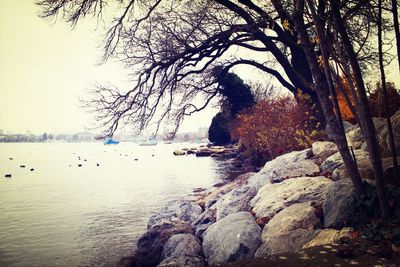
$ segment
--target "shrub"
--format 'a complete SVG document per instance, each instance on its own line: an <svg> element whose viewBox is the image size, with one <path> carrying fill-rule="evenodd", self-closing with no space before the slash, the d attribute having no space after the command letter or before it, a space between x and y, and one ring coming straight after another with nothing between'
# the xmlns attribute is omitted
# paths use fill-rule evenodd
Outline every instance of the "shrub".
<svg viewBox="0 0 400 267"><path fill-rule="evenodd" d="M310 107L309 103L310 99L308 95L300 94L297 104L293 98L287 97L275 100L267 100L261 101L252 108L239 114L236 119L234 129L232 133L233 137L239 139L242 145L253 153L263 155L266 160L274 158L280 155L291 151L304 149L311 146L312 142L322 136L322 132L319 129L319 124L316 118L312 116L314 107Z"/></svg>
<svg viewBox="0 0 400 267"><path fill-rule="evenodd" d="M230 143L231 142L231 138L229 126L229 122L230 120L227 115L226 115L221 112L219 112L213 117L208 133L210 142L214 143L216 145L225 145Z"/></svg>

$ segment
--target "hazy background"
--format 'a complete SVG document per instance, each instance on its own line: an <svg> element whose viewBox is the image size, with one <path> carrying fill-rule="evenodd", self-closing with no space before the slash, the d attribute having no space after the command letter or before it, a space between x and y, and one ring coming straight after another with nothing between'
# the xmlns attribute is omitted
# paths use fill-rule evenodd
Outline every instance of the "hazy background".
<svg viewBox="0 0 400 267"><path fill-rule="evenodd" d="M79 107L79 98L83 98L87 89L92 87L97 82L101 83L110 82L119 86L127 86L127 71L115 62L109 62L104 65L98 65L102 52L102 46L103 31L97 27L95 20L88 19L81 21L74 30L60 19L56 24L37 17L38 9L34 4L34 0L0 0L0 127L4 132L23 133L29 130L33 133L54 132L71 133L83 130L91 124L91 116ZM187 119L182 126L181 131L191 131L203 126L209 126L212 117L217 111L213 108ZM388 81L395 81L400 88L400 79L398 74L396 61L391 65ZM246 69L239 74L246 80ZM254 77L254 72L247 77Z"/></svg>

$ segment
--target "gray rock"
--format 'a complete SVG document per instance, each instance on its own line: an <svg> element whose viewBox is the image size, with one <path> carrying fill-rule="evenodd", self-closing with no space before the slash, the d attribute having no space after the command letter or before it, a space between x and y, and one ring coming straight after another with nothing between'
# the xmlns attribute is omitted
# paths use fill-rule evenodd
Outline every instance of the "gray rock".
<svg viewBox="0 0 400 267"><path fill-rule="evenodd" d="M189 234L177 234L172 236L171 236L165 244L160 259L163 260L170 257L180 257L185 255L188 256L202 256L202 247L199 239L193 235Z"/></svg>
<svg viewBox="0 0 400 267"><path fill-rule="evenodd" d="M216 210L214 209L208 209L202 213L192 224L193 227L195 227L195 236L201 240L203 240L203 235L207 228L214 223L215 223L216 219Z"/></svg>
<svg viewBox="0 0 400 267"><path fill-rule="evenodd" d="M361 130L359 127L356 128L346 133L346 137L348 142L348 145L353 147L353 149L359 149L364 141Z"/></svg>
<svg viewBox="0 0 400 267"><path fill-rule="evenodd" d="M306 149L302 151L294 151L280 156L271 161L267 162L264 166L258 173L254 175L248 180L248 184L253 187L257 190L261 188L262 186L271 182L273 183L277 183L289 178L305 176L309 175L313 175L320 171L318 165L312 160L310 160L313 154L311 149Z"/></svg>
<svg viewBox="0 0 400 267"><path fill-rule="evenodd" d="M192 202L186 201L171 202L162 208L156 213L150 216L147 226L149 228L155 225L177 220L186 222L191 223L202 213L202 208L198 205Z"/></svg>
<svg viewBox="0 0 400 267"><path fill-rule="evenodd" d="M350 180L342 180L331 184L327 187L326 192L326 199L323 205L324 221L324 228L332 228L339 229L347 225L351 218L354 214L351 205L353 198L352 196L353 192L353 187Z"/></svg>
<svg viewBox="0 0 400 267"><path fill-rule="evenodd" d="M144 234L140 237L137 243L136 258L136 267L147 267L156 266L159 262L159 261L164 245L168 240L172 236L176 234L187 233L192 234L194 233L193 229L189 223L185 222L179 221L169 222L170 223L159 224L152 227Z"/></svg>
<svg viewBox="0 0 400 267"><path fill-rule="evenodd" d="M250 201L257 218L266 217L272 218L277 213L287 207L297 203L301 203L313 201L317 204L322 204L325 199L325 190L328 185L332 183L332 181L322 176L316 177L302 177L289 179L277 184L270 184L266 185L260 189L255 197Z"/></svg>
<svg viewBox="0 0 400 267"><path fill-rule="evenodd" d="M361 158L357 160L357 164L360 175L363 179L372 180L374 179L374 174L370 159L368 158ZM344 164L342 164L333 171L332 176L332 180L337 181L337 180L346 179L350 179L346 168Z"/></svg>
<svg viewBox="0 0 400 267"><path fill-rule="evenodd" d="M311 205L311 203L307 202L305 203L298 203L284 209L273 217L264 228L262 232L262 241L265 243L268 239L274 235L282 235L290 232L297 229L314 229L320 224L320 220L316 217L315 213L315 209Z"/></svg>
<svg viewBox="0 0 400 267"><path fill-rule="evenodd" d="M250 213L248 212L239 212L227 216L209 227L204 234L203 246L203 250L209 264L212 265L222 264L248 258L252 258L256 250L261 244L261 230Z"/></svg>
<svg viewBox="0 0 400 267"><path fill-rule="evenodd" d="M338 151L336 144L332 142L328 141L317 141L312 144L312 149L314 156L315 157L319 158L323 158L325 159Z"/></svg>
<svg viewBox="0 0 400 267"><path fill-rule="evenodd" d="M255 196L256 192L253 187L245 186L237 188L222 196L213 207L215 207L217 211L216 212L216 219L217 221L225 217L230 214L236 213L240 211L251 211L250 200Z"/></svg>
<svg viewBox="0 0 400 267"><path fill-rule="evenodd" d="M308 229L297 229L281 235L275 235L268 237L262 245L258 249L255 254L255 257L265 257L277 254L289 252L296 252L301 250L303 246L309 242L318 232L318 230Z"/></svg>
<svg viewBox="0 0 400 267"><path fill-rule="evenodd" d="M206 262L204 258L198 256L194 256L182 255L184 256L175 257L171 257L167 258L161 262L158 266L159 267L202 267L206 266Z"/></svg>
<svg viewBox="0 0 400 267"><path fill-rule="evenodd" d="M322 163L320 167L323 172L328 171L333 172L335 169L343 164L343 161L341 156L339 152L336 153L329 157ZM358 161L363 159L367 159L370 157L369 156L368 152L360 149L354 151L355 156L357 160Z"/></svg>

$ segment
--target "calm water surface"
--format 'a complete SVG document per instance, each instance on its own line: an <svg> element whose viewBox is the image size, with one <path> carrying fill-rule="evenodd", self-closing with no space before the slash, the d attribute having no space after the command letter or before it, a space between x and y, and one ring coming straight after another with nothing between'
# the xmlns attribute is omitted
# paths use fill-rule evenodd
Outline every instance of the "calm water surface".
<svg viewBox="0 0 400 267"><path fill-rule="evenodd" d="M208 187L224 178L228 162L216 161L211 158L197 158L193 156L174 157L171 151L184 145L173 144L169 145L160 144L153 147L141 147L133 143L123 143L113 146L105 146L100 143L45 143L41 144L0 144L0 266L111 266L122 257L130 255L136 246L136 241L145 230L148 216L168 201L176 200L190 194L195 187ZM9 173L13 175L11 179L3 177ZM25 169L19 166L26 165Z"/></svg>

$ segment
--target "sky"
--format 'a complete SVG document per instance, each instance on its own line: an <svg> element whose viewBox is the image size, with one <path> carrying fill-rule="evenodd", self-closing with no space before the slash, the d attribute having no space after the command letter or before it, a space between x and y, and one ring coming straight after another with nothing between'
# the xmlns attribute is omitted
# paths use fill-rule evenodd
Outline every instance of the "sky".
<svg viewBox="0 0 400 267"><path fill-rule="evenodd" d="M119 64L110 62L103 65L98 64L102 54L102 46L103 32L98 29L95 20L85 20L73 29L62 20L55 23L38 17L38 8L34 5L33 0L0 0L0 127L4 132L21 133L27 133L28 129L32 133L40 134L45 132L62 133L71 133L83 131L87 128L93 128L93 116L82 109L80 100L86 96L89 89L97 83L110 83L120 86L128 86L127 73ZM215 111L215 109L188 119L182 126L182 130L186 131L195 130L201 126L208 126Z"/></svg>
<svg viewBox="0 0 400 267"><path fill-rule="evenodd" d="M0 127L4 132L23 133L30 132L40 134L45 132L56 133L74 133L93 127L93 114L89 114L82 108L79 99L87 97L87 91L97 83L110 83L120 86L128 86L128 72L115 62L109 62L103 65L98 65L102 52L101 48L103 33L97 26L95 20L84 20L73 29L61 19L56 24L38 17L38 8L33 4L34 0L0 0ZM182 126L180 131L195 131L199 127L209 126L213 115L218 111L215 109L209 109L204 112L186 119ZM395 80L399 88L400 80L397 70L393 67L390 71L389 81ZM255 76L249 69L249 77Z"/></svg>

